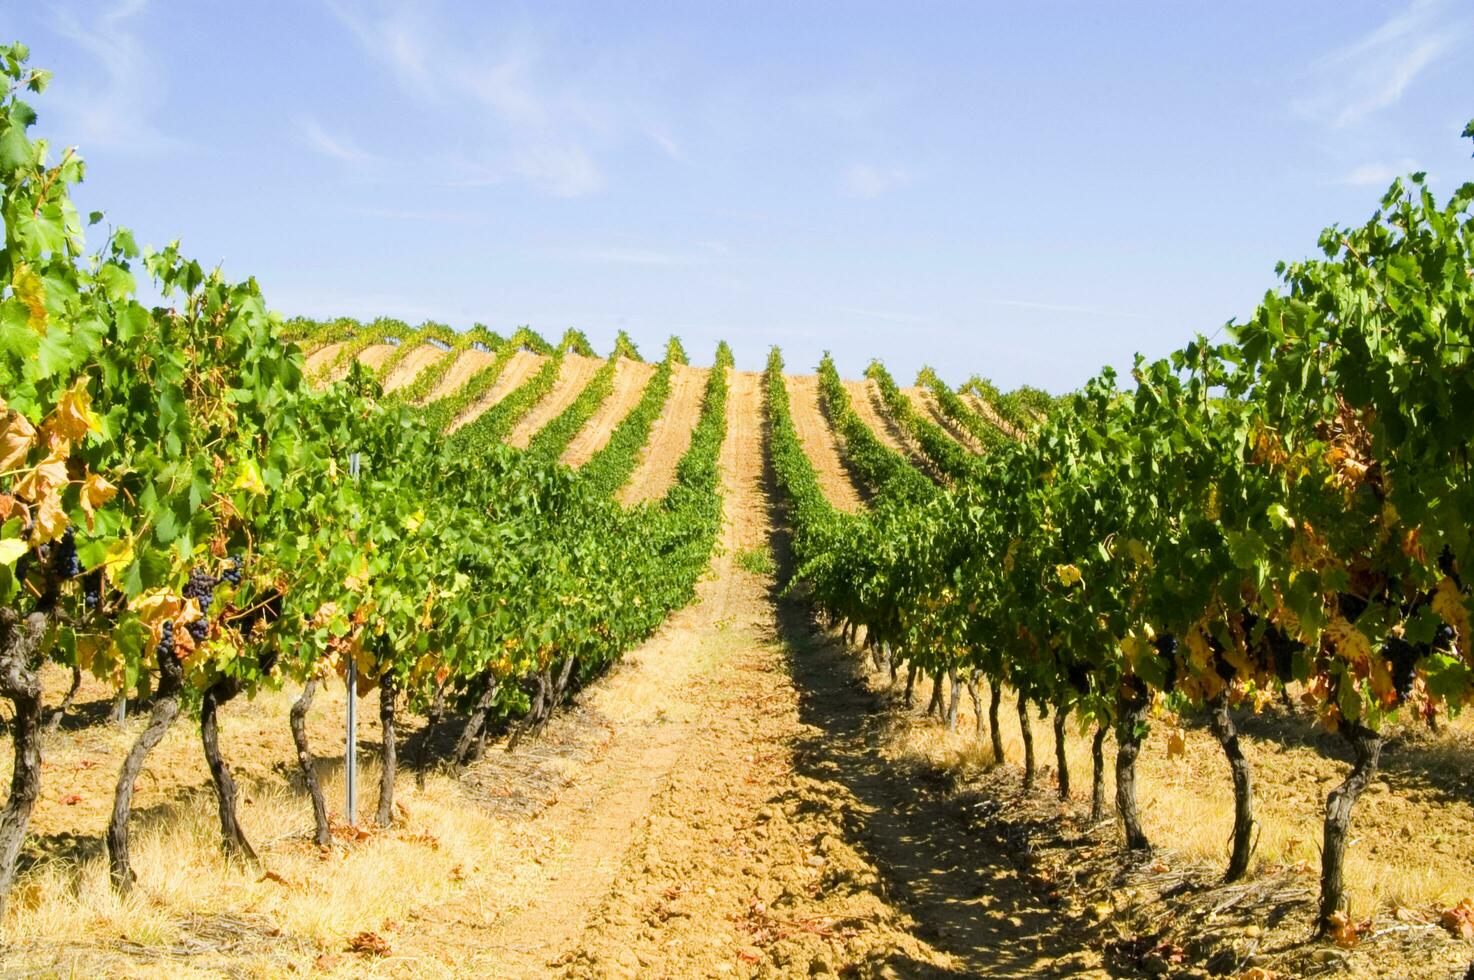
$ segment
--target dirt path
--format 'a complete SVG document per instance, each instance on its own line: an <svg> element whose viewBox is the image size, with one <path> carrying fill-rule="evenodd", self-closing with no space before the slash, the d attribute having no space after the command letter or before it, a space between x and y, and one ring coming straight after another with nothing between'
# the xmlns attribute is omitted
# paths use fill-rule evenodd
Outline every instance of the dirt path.
<svg viewBox="0 0 1474 980"><path fill-rule="evenodd" d="M521 419L508 435L507 442L518 448L525 448L539 431L572 404L604 363L603 359L585 357L568 352L561 363L558 377L551 391Z"/></svg>
<svg viewBox="0 0 1474 980"><path fill-rule="evenodd" d="M795 648L775 617L774 580L741 571L735 556L773 541L772 496L764 467L761 375L734 372L721 465L727 517L711 572L700 585L698 602L674 616L652 640L626 657L617 671L586 693L578 709L604 727L590 761L569 775L553 802L526 822L525 847L499 851L497 873L455 905L427 912L395 937L396 954L424 966L431 958L462 973L503 977L570 976L746 976L840 971L864 963L872 975L946 975L957 962L911 934L915 923L886 899L879 873L845 838L858 804L839 782L816 773L802 775L801 746L823 735L804 723L790 671ZM587 723L569 714L556 727Z"/></svg>
<svg viewBox="0 0 1474 980"><path fill-rule="evenodd" d="M862 506L863 500L858 485L845 465L840 444L821 408L817 375L790 375L785 377L794 427L805 452L815 469L825 496L834 507L853 513Z"/></svg>
<svg viewBox="0 0 1474 980"><path fill-rule="evenodd" d="M385 392L392 392L412 384L421 371L438 362L447 352L432 344L426 343L417 346L405 355L383 382Z"/></svg>
<svg viewBox="0 0 1474 980"><path fill-rule="evenodd" d="M318 348L307 354L305 361L304 372L308 378L314 378L320 372L330 365L345 345L341 342L327 344Z"/></svg>
<svg viewBox="0 0 1474 980"><path fill-rule="evenodd" d="M941 428L956 441L972 452L980 454L983 450L976 438L945 415L932 392L925 388L914 386L901 389L916 411Z"/></svg>
<svg viewBox="0 0 1474 980"><path fill-rule="evenodd" d="M654 365L622 357L616 364L612 391L578 434L570 443L560 460L565 465L577 467L583 465L607 444L614 430L635 407L643 396L646 386L656 369Z"/></svg>
<svg viewBox="0 0 1474 980"><path fill-rule="evenodd" d="M488 392L453 422L448 431L453 432L474 420L530 378L540 369L547 358L524 350L518 350L506 364ZM453 377L460 369L459 363L449 372ZM456 385L457 389L469 379L469 374ZM485 355L488 365L494 358L490 355ZM467 354L482 352L471 350ZM448 375L446 382L452 380Z"/></svg>
<svg viewBox="0 0 1474 980"><path fill-rule="evenodd" d="M971 393L961 395L966 404L976 412L985 420L1013 439L1019 439L1019 434L1017 429L1001 417L988 402Z"/></svg>
<svg viewBox="0 0 1474 980"><path fill-rule="evenodd" d="M454 355L455 359L451 364L445 374L426 397L424 402L432 403L454 394L475 374L491 364L495 359L494 354L473 348L467 348Z"/></svg>
<svg viewBox="0 0 1474 980"><path fill-rule="evenodd" d="M855 381L844 381L855 411L877 438L890 449L904 456L924 472L933 473L932 465L921 449L891 416L885 406L877 383L868 379Z"/></svg>
<svg viewBox="0 0 1474 980"><path fill-rule="evenodd" d="M689 444L698 421L707 378L707 369L676 365L672 375L671 390L662 414L656 421L634 471L620 494L620 501L626 506L663 497L673 482L677 465ZM733 385L746 384L741 373L735 373L731 376Z"/></svg>

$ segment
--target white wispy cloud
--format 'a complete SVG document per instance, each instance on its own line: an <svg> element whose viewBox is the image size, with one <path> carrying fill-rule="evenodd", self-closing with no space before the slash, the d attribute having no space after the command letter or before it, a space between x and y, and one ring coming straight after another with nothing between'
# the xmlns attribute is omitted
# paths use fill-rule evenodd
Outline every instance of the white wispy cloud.
<svg viewBox="0 0 1474 980"><path fill-rule="evenodd" d="M865 199L873 199L912 183L915 178L913 173L906 169L897 167L880 167L868 164L854 164L846 169L840 177L840 190L848 196Z"/></svg>
<svg viewBox="0 0 1474 980"><path fill-rule="evenodd" d="M1393 163L1371 162L1357 166L1333 179L1332 183L1355 187L1382 186L1389 185L1394 178L1408 174L1418 169L1417 162L1409 157Z"/></svg>
<svg viewBox="0 0 1474 980"><path fill-rule="evenodd" d="M524 22L474 27L441 23L430 6L389 3L385 0L323 0L368 56L385 68L395 83L434 112L454 120L461 146L439 183L459 188L521 182L548 196L571 198L594 194L609 184L606 161L628 145L651 146L673 161L683 160L682 145L664 121L637 94L639 75L613 51L570 65L567 52Z"/></svg>
<svg viewBox="0 0 1474 980"><path fill-rule="evenodd" d="M123 0L106 8L100 15L90 10L81 16L71 5L59 5L51 12L56 33L89 53L103 73L103 79L94 85L68 78L54 90L53 101L84 148L94 146L146 153L176 150L186 144L160 130L154 121L162 106L164 84L157 69L158 60L148 55L136 32L136 21L146 10L149 0Z"/></svg>
<svg viewBox="0 0 1474 980"><path fill-rule="evenodd" d="M374 161L378 158L360 147L349 138L329 133L317 119L309 116L298 118L298 127L309 146L326 156L348 163L362 163Z"/></svg>
<svg viewBox="0 0 1474 980"><path fill-rule="evenodd" d="M1367 34L1315 61L1310 68L1311 90L1292 103L1297 112L1335 128L1348 127L1400 102L1417 77L1462 45L1470 33L1471 19L1454 15L1450 0L1414 0Z"/></svg>

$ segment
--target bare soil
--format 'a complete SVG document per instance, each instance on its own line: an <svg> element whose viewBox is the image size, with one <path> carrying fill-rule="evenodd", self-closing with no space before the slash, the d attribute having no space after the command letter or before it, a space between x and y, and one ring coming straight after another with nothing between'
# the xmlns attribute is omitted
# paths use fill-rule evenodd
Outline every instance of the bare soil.
<svg viewBox="0 0 1474 980"><path fill-rule="evenodd" d="M814 466L826 499L835 507L848 512L858 511L864 501L860 487L845 463L839 439L831 427L821 406L817 375L790 375L785 377L794 428L806 454Z"/></svg>
<svg viewBox="0 0 1474 980"><path fill-rule="evenodd" d="M421 371L438 362L449 353L432 344L422 343L407 353L383 381L385 392L392 392L412 384Z"/></svg>
<svg viewBox="0 0 1474 980"><path fill-rule="evenodd" d="M425 400L429 403L451 396L460 390L472 376L494 363L495 354L474 348L467 348L455 354L455 360L437 385L427 396Z"/></svg>
<svg viewBox="0 0 1474 980"><path fill-rule="evenodd" d="M479 400L464 411L451 425L448 431L453 432L474 420L532 377L541 367L548 357L518 349L508 361L488 392ZM461 367L458 362L451 373L455 373ZM483 355L488 358L487 365L494 359L491 355ZM483 353L471 349L465 353Z"/></svg>
<svg viewBox="0 0 1474 980"><path fill-rule="evenodd" d="M622 357L616 364L612 391L579 433L570 443L560 460L564 465L580 467L606 446L614 430L636 406L642 398L647 384L656 370L655 365Z"/></svg>
<svg viewBox="0 0 1474 980"><path fill-rule="evenodd" d="M568 352L564 357L552 390L509 432L506 442L518 448L525 448L542 428L565 410L581 393L598 370L604 363L603 359L585 357Z"/></svg>
<svg viewBox="0 0 1474 980"><path fill-rule="evenodd" d="M652 427L650 435L629 480L620 492L620 500L627 507L640 502L662 499L674 482L676 468L690 441L699 419L709 369L696 368L685 365L674 365L670 393L661 414ZM751 388L750 376L739 372L730 372L729 383L732 387Z"/></svg>
<svg viewBox="0 0 1474 980"><path fill-rule="evenodd" d="M972 434L958 425L942 411L933 393L927 388L914 386L902 389L915 410L927 419L943 429L952 438L973 453L982 453L982 448Z"/></svg>

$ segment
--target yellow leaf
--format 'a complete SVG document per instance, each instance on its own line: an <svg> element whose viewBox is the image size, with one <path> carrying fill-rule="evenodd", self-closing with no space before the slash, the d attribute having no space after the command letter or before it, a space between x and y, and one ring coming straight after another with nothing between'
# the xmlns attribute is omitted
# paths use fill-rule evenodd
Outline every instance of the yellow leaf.
<svg viewBox="0 0 1474 980"><path fill-rule="evenodd" d="M117 541L109 547L104 560L104 573L110 585L116 587L122 575L131 564L134 558L133 541L125 538Z"/></svg>
<svg viewBox="0 0 1474 980"><path fill-rule="evenodd" d="M1055 565L1055 572L1061 584L1067 588L1082 581L1082 574L1076 565L1071 564Z"/></svg>
<svg viewBox="0 0 1474 980"><path fill-rule="evenodd" d="M31 540L33 544L40 544L60 538L65 531L69 522L63 506L60 490L52 487L39 501L33 517L34 522Z"/></svg>
<svg viewBox="0 0 1474 980"><path fill-rule="evenodd" d="M1337 654L1347 661L1354 664L1363 664L1369 661L1372 655L1371 645L1365 634L1338 614L1326 625L1325 632Z"/></svg>
<svg viewBox="0 0 1474 980"><path fill-rule="evenodd" d="M65 454L52 453L14 486L16 495L30 502L35 502L45 496L54 488L65 485L68 481Z"/></svg>
<svg viewBox="0 0 1474 980"><path fill-rule="evenodd" d="M44 424L47 430L70 442L80 442L88 433L101 431L101 421L91 407L91 396L87 390L89 379L84 376L65 392Z"/></svg>
<svg viewBox="0 0 1474 980"><path fill-rule="evenodd" d="M147 625L156 630L164 621L176 619L185 607L185 599L162 589L153 589L136 596L129 604L129 608Z"/></svg>
<svg viewBox="0 0 1474 980"><path fill-rule="evenodd" d="M0 542L0 565L12 565L31 549L22 539L7 539Z"/></svg>
<svg viewBox="0 0 1474 980"><path fill-rule="evenodd" d="M267 493L267 489L262 479L259 468L254 461L249 459L242 462L239 473L231 489L247 491L254 494L263 496Z"/></svg>
<svg viewBox="0 0 1474 980"><path fill-rule="evenodd" d="M1435 589L1431 604L1434 611L1447 624L1455 630L1457 642L1462 650L1470 638L1470 617L1457 584L1449 577L1444 577Z"/></svg>
<svg viewBox="0 0 1474 980"><path fill-rule="evenodd" d="M416 532L422 525L425 519L425 516L422 510L418 510L413 514L405 519L404 524L407 531L412 534Z"/></svg>
<svg viewBox="0 0 1474 980"><path fill-rule="evenodd" d="M36 441L36 430L26 417L16 412L5 411L0 426L0 472L7 472L20 468Z"/></svg>
<svg viewBox="0 0 1474 980"><path fill-rule="evenodd" d="M93 517L97 510L113 499L117 492L117 488L101 475L93 473L88 475L84 480L80 499L81 506L87 516L90 529L93 522Z"/></svg>
<svg viewBox="0 0 1474 980"><path fill-rule="evenodd" d="M1170 735L1168 739L1167 750L1169 760L1178 758L1185 757L1186 745L1184 734L1179 730L1175 730Z"/></svg>
<svg viewBox="0 0 1474 980"><path fill-rule="evenodd" d="M29 310L28 326L37 333L43 335L47 332L47 313L45 305L45 290L43 281L27 263L22 262L16 265L12 275L12 284L16 295Z"/></svg>

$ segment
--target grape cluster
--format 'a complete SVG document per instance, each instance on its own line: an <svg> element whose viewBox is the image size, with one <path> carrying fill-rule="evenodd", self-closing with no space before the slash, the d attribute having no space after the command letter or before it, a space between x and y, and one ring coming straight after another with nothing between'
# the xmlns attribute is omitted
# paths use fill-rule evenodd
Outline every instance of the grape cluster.
<svg viewBox="0 0 1474 980"><path fill-rule="evenodd" d="M1381 652L1390 665L1393 684L1399 698L1405 699L1411 694L1415 677L1415 666L1420 656L1419 648L1400 637L1388 637Z"/></svg>
<svg viewBox="0 0 1474 980"><path fill-rule="evenodd" d="M235 555L230 558L226 568L222 574L222 580L227 582L233 587L237 587L241 584L243 561L239 555Z"/></svg>
<svg viewBox="0 0 1474 980"><path fill-rule="evenodd" d="M101 570L90 573L84 580L84 600L86 608L90 611L96 610L100 606L103 580Z"/></svg>
<svg viewBox="0 0 1474 980"><path fill-rule="evenodd" d="M209 631L208 615L213 602L215 588L220 580L210 575L201 569L197 568L191 571L189 579L183 591L183 597L196 599L202 614L201 618L188 624L186 628L195 642L202 642L207 638Z"/></svg>
<svg viewBox="0 0 1474 980"><path fill-rule="evenodd" d="M161 637L157 648L160 656L173 657L175 653L174 622L166 619L161 628Z"/></svg>
<svg viewBox="0 0 1474 980"><path fill-rule="evenodd" d="M81 566L76 547L74 530L69 527L58 542L51 548L51 561L53 573L62 580L69 580L81 574Z"/></svg>

